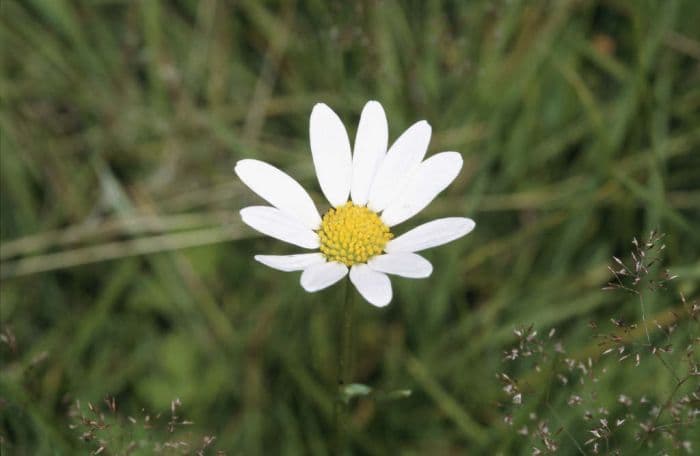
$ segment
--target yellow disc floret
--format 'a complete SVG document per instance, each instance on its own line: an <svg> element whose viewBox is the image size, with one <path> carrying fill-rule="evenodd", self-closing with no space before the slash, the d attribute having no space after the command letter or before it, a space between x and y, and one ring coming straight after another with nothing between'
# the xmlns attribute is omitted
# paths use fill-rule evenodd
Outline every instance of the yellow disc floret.
<svg viewBox="0 0 700 456"><path fill-rule="evenodd" d="M360 263L364 263L372 257L382 252L386 244L393 236L389 229L375 212L363 206L356 206L351 201L336 208L331 208L323 217L321 227L317 232L320 238L321 244L320 250L329 261L336 261L349 266Z"/></svg>

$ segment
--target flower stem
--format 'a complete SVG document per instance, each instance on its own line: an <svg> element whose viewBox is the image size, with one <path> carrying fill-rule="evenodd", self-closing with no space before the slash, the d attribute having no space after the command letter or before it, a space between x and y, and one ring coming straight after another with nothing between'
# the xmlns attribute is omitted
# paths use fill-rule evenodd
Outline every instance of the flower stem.
<svg viewBox="0 0 700 456"><path fill-rule="evenodd" d="M345 297L340 320L340 327L341 341L338 359L337 372L337 391L335 401L334 416L336 435L336 450L334 454L340 455L344 454L347 446L347 426L349 407L349 400L346 400L345 393L345 389L351 382L352 364L354 340L353 325L353 306L354 302L352 288L349 280L346 280L346 286Z"/></svg>

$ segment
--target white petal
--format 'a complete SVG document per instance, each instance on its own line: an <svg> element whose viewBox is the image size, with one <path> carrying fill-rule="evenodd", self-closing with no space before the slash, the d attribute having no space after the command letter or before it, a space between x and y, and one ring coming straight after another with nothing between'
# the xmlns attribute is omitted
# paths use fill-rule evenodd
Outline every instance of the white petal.
<svg viewBox="0 0 700 456"><path fill-rule="evenodd" d="M287 272L303 270L313 265L327 262L321 253L309 253L307 254L279 255L255 255L255 260L271 268Z"/></svg>
<svg viewBox="0 0 700 456"><path fill-rule="evenodd" d="M296 180L277 168L259 160L247 159L236 162L235 172L248 187L272 205L284 212L298 219L312 229L317 229L320 225L321 219L317 209L310 196Z"/></svg>
<svg viewBox="0 0 700 456"><path fill-rule="evenodd" d="M306 291L311 292L319 291L332 285L344 277L347 273L348 269L344 264L336 262L328 262L320 264L312 265L303 271L300 281L302 286Z"/></svg>
<svg viewBox="0 0 700 456"><path fill-rule="evenodd" d="M390 281L387 275L383 273L375 271L366 264L357 264L352 267L350 271L350 279L364 299L374 306L380 307L384 307L391 301L392 295L392 290Z"/></svg>
<svg viewBox="0 0 700 456"><path fill-rule="evenodd" d="M368 101L362 111L354 145L351 193L352 201L357 205L365 205L368 200L371 186L377 172L386 154L388 142L388 126L384 109L378 101Z"/></svg>
<svg viewBox="0 0 700 456"><path fill-rule="evenodd" d="M319 239L317 234L299 221L276 208L264 206L253 206L242 209L240 213L244 223L262 233L280 240L305 248L312 249L320 247Z"/></svg>
<svg viewBox="0 0 700 456"><path fill-rule="evenodd" d="M433 268L430 262L418 254L405 252L398 253L390 253L373 257L367 263L369 267L376 271L400 276L410 278L424 278L431 275Z"/></svg>
<svg viewBox="0 0 700 456"><path fill-rule="evenodd" d="M315 168L321 189L328 200L335 208L347 202L351 184L352 174L352 161L350 143L346 130L337 114L326 105L318 102L313 108L310 119L310 144Z"/></svg>
<svg viewBox="0 0 700 456"><path fill-rule="evenodd" d="M475 222L468 218L452 217L450 218L437 219L419 226L388 242L385 248L386 253L409 252L415 252L444 244L457 239L467 234L473 230L475 226Z"/></svg>
<svg viewBox="0 0 700 456"><path fill-rule="evenodd" d="M431 157L420 164L411 175L407 183L400 193L386 208L382 214L381 218L384 223L391 227L406 220L419 212L424 208L443 190L455 179L461 169L463 161L461 155L456 152L442 152Z"/></svg>
<svg viewBox="0 0 700 456"><path fill-rule="evenodd" d="M385 209L397 195L405 184L412 170L421 163L427 150L431 135L431 126L425 121L419 121L407 129L393 144L387 153L375 177L370 193L368 207L377 212Z"/></svg>

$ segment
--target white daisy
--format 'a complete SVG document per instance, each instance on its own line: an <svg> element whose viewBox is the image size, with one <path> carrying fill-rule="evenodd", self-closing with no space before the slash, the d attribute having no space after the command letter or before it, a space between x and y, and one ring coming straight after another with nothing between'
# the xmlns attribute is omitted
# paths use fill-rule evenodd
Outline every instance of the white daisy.
<svg viewBox="0 0 700 456"><path fill-rule="evenodd" d="M426 278L432 273L432 265L416 252L455 240L471 232L476 224L470 218L456 217L437 219L419 226L397 237L392 232L393 227L417 214L456 178L462 166L462 156L456 152L441 152L424 160L431 134L431 126L425 121L416 122L398 138L388 150L388 128L386 116L380 103L371 100L363 108L352 153L348 135L338 115L323 103L315 104L310 117L310 143L314 165L321 189L332 207L321 217L309 194L291 177L277 168L259 160L245 159L236 163L235 172L246 185L271 205L246 207L240 211L243 221L261 233L315 252L289 255L255 255L256 260L272 268L284 271L301 271L301 285L308 292L319 291L337 282L349 273L350 279L360 294L371 304L382 308L392 300L392 288L387 273L410 278Z"/></svg>

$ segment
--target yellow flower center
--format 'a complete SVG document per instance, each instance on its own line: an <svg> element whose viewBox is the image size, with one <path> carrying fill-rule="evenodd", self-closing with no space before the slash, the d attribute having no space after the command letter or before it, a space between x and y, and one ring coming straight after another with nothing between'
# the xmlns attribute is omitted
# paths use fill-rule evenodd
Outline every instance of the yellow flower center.
<svg viewBox="0 0 700 456"><path fill-rule="evenodd" d="M336 208L331 208L323 217L321 227L317 232L321 241L321 251L328 261L336 261L349 266L360 263L365 263L370 258L382 252L386 244L393 236L389 228L384 224L376 213L363 206L356 206L351 201Z"/></svg>

